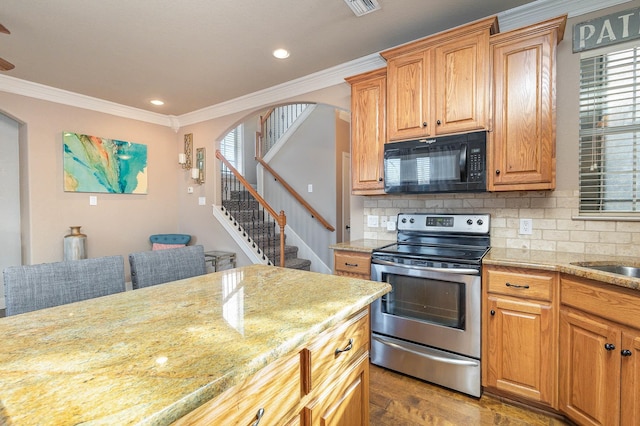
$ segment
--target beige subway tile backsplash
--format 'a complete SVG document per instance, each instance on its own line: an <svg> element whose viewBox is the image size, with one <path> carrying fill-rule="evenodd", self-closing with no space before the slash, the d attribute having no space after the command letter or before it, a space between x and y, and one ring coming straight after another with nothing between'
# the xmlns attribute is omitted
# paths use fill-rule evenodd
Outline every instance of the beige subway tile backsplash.
<svg viewBox="0 0 640 426"><path fill-rule="evenodd" d="M574 219L578 212L578 191L534 191L528 192L489 193L475 194L448 194L364 197L364 238L381 239L386 240L395 239L395 231L387 231L385 227L369 228L367 224L367 215L373 215L393 217L400 213L487 213L491 215L491 245L495 247L508 248L529 248L535 250L558 251L593 254L631 256L640 256L640 222L628 221ZM533 231L531 235L519 235L519 223L522 218L533 219Z"/></svg>

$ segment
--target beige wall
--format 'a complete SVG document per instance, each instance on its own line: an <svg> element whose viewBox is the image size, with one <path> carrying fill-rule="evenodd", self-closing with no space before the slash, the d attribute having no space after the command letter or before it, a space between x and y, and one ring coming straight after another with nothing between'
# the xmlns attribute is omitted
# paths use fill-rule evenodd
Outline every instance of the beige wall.
<svg viewBox="0 0 640 426"><path fill-rule="evenodd" d="M63 237L68 233L70 225L80 225L88 236L87 245L88 257L123 254L149 249L148 236L153 233L178 231L176 165L176 135L169 128L21 96L0 92L1 112L21 123L19 140L21 163L22 228L23 263L37 263L59 261L63 259ZM115 138L148 145L148 195L97 194L98 206L90 206L88 193L71 193L63 191L62 142L63 131L79 132L109 138Z"/></svg>

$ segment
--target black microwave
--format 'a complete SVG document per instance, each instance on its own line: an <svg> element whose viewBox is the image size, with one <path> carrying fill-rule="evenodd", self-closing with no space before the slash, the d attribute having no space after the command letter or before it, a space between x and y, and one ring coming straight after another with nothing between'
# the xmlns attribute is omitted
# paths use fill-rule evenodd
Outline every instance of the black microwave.
<svg viewBox="0 0 640 426"><path fill-rule="evenodd" d="M384 189L386 193L395 194L410 193L475 192L486 192L486 171L487 131L464 134L445 136L434 138L384 144L384 172L385 180Z"/></svg>

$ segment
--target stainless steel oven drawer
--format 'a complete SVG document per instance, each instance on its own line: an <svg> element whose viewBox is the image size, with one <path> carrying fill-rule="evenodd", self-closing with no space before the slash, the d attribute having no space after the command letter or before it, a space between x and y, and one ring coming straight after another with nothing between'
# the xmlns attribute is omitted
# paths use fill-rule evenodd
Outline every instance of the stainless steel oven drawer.
<svg viewBox="0 0 640 426"><path fill-rule="evenodd" d="M473 396L480 397L481 393L481 367L480 360L466 357L429 347L423 346L381 335L372 334L370 359L372 363L387 368Z"/></svg>

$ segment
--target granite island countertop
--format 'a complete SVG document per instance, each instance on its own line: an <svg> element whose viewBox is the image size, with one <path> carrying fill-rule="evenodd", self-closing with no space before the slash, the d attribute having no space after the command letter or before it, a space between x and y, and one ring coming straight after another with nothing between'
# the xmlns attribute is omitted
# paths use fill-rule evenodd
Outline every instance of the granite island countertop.
<svg viewBox="0 0 640 426"><path fill-rule="evenodd" d="M0 424L15 425L118 424L167 425L281 357L294 353L318 334L350 316L390 290L389 284L262 265L253 265L0 319Z"/></svg>

